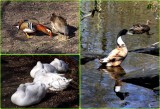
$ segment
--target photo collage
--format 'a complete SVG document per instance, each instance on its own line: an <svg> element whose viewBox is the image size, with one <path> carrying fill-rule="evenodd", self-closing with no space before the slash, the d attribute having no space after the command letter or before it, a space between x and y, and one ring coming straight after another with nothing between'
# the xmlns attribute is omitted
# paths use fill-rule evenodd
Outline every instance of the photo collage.
<svg viewBox="0 0 160 109"><path fill-rule="evenodd" d="M150 108L159 109L159 61L160 11L160 1L156 0L1 0L1 53L0 57L1 79L1 108L52 108L77 108L81 109L90 108L104 108L108 109L113 108Z"/></svg>

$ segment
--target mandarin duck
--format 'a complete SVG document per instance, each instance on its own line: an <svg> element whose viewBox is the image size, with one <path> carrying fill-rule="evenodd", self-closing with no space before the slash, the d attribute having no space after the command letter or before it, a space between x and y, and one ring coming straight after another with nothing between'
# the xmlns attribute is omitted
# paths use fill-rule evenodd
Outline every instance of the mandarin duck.
<svg viewBox="0 0 160 109"><path fill-rule="evenodd" d="M128 34L131 35L133 34L128 31L129 30L124 29L122 30L121 30L117 36L117 47L109 53L108 57L106 57L102 59L100 59L100 63L103 63L101 64L105 63L107 67L108 66L119 66L123 61L127 55L128 51L128 50L124 42L123 41L121 36Z"/></svg>
<svg viewBox="0 0 160 109"><path fill-rule="evenodd" d="M50 64L44 63L42 64L39 60L37 63L30 72L31 77L34 78L35 77L35 73L39 70L41 69L45 69L47 72L56 73L57 73L57 69L53 66Z"/></svg>
<svg viewBox="0 0 160 109"><path fill-rule="evenodd" d="M66 37L67 38L68 38L69 32L69 31L66 19L62 18L64 17L58 16L53 13L50 19L51 23L52 31L54 31L55 29L55 31L65 35Z"/></svg>
<svg viewBox="0 0 160 109"><path fill-rule="evenodd" d="M20 20L17 25L16 23L14 26L15 26L19 29L17 30L21 30L26 34L27 38L31 38L32 37L27 34L29 33L36 33L34 32L38 31L42 32L48 35L52 38L52 34L51 30L48 29L48 28L41 24L39 22L37 19L30 19L26 20Z"/></svg>
<svg viewBox="0 0 160 109"><path fill-rule="evenodd" d="M19 106L28 106L38 103L45 97L47 89L45 85L45 84L38 82L34 83L30 83L20 84L18 88L17 87L17 91L11 96L11 99L12 103L13 103Z"/></svg>
<svg viewBox="0 0 160 109"><path fill-rule="evenodd" d="M149 24L152 22L149 20L147 20L146 24L134 24L133 27L132 27L128 30L134 34L141 34L146 33L148 35L153 35L149 33L150 29Z"/></svg>
<svg viewBox="0 0 160 109"><path fill-rule="evenodd" d="M73 79L67 79L61 75L63 75L64 74L60 74L54 73L46 72L46 70L42 69L38 71L35 73L34 83L35 82L40 82L46 85L47 89L54 91L61 91L66 88L67 88L67 87L72 80Z"/></svg>

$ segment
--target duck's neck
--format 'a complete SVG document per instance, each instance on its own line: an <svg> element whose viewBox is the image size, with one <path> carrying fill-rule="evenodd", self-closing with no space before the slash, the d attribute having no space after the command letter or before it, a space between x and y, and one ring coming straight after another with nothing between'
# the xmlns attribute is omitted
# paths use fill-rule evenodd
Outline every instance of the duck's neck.
<svg viewBox="0 0 160 109"><path fill-rule="evenodd" d="M146 25L149 25L149 22L151 21L147 20Z"/></svg>
<svg viewBox="0 0 160 109"><path fill-rule="evenodd" d="M122 45L125 46L125 43L123 41L121 36L118 36L117 39L117 44L120 48Z"/></svg>

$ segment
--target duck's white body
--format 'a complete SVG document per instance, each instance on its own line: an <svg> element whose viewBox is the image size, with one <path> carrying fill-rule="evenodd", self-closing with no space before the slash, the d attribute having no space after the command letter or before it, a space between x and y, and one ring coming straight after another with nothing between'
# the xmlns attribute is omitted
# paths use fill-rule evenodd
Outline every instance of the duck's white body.
<svg viewBox="0 0 160 109"><path fill-rule="evenodd" d="M63 74L60 74L47 72L43 69L42 69L38 71L37 71L35 75L34 82L40 82L46 85L47 89L49 89L53 91L60 91L66 88L72 80L73 79L65 79L67 78L63 77Z"/></svg>
<svg viewBox="0 0 160 109"><path fill-rule="evenodd" d="M67 64L63 61L56 58L50 63L50 64L55 67L58 71L59 72L66 72L68 69L68 64Z"/></svg>
<svg viewBox="0 0 160 109"><path fill-rule="evenodd" d="M17 90L11 97L11 101L15 104L19 106L27 106L35 104L41 101L41 99L43 99L46 93L46 86L43 84L38 82L36 83L30 83L20 84L20 85L17 89Z"/></svg>
<svg viewBox="0 0 160 109"><path fill-rule="evenodd" d="M57 69L53 66L50 64L42 64L39 60L36 65L37 66L34 66L32 70L30 72L31 77L34 78L35 77L35 73L41 69L45 69L47 71L45 72L57 73Z"/></svg>

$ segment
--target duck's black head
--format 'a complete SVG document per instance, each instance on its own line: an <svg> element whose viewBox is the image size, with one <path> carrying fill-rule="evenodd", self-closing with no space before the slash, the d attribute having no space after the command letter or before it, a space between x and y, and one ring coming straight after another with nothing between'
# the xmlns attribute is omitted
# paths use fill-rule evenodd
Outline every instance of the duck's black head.
<svg viewBox="0 0 160 109"><path fill-rule="evenodd" d="M122 36L127 34L128 30L126 29L124 29L120 31L118 35L118 36Z"/></svg>

